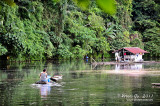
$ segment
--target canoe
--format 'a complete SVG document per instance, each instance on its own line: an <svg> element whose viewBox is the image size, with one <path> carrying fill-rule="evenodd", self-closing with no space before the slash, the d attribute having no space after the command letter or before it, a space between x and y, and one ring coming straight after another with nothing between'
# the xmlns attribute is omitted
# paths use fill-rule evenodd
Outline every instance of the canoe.
<svg viewBox="0 0 160 106"><path fill-rule="evenodd" d="M160 83L152 83L153 86L160 86Z"/></svg>
<svg viewBox="0 0 160 106"><path fill-rule="evenodd" d="M47 84L47 82L42 81L39 81L35 82L35 84Z"/></svg>
<svg viewBox="0 0 160 106"><path fill-rule="evenodd" d="M35 82L35 84L46 84L51 81L50 80L54 81L52 82L57 82L57 81L62 79L62 75L56 75L52 77L48 76L47 77L47 81L49 82L39 81Z"/></svg>
<svg viewBox="0 0 160 106"><path fill-rule="evenodd" d="M62 75L55 75L49 79L53 80L51 81L57 82L57 81L62 79Z"/></svg>

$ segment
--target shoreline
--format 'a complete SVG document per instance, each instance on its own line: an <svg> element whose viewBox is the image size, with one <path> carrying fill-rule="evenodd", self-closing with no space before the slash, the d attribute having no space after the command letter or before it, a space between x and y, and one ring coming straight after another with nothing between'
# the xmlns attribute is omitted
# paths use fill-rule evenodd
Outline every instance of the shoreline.
<svg viewBox="0 0 160 106"><path fill-rule="evenodd" d="M150 61L136 62L118 62L112 61L110 62L94 62L90 64L95 65L110 65L123 64L133 64L146 63L160 63L160 61Z"/></svg>

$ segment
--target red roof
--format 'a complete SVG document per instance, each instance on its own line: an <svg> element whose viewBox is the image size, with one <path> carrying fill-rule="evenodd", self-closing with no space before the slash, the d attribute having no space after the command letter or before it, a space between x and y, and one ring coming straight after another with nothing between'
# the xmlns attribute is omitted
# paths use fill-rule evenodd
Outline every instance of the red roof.
<svg viewBox="0 0 160 106"><path fill-rule="evenodd" d="M111 52L114 53L120 51L122 49L124 49L134 54L139 53L150 53L137 47L125 47L118 50L113 51L115 52Z"/></svg>
<svg viewBox="0 0 160 106"><path fill-rule="evenodd" d="M148 53L148 52L137 47L125 47L124 49L134 54L139 53Z"/></svg>

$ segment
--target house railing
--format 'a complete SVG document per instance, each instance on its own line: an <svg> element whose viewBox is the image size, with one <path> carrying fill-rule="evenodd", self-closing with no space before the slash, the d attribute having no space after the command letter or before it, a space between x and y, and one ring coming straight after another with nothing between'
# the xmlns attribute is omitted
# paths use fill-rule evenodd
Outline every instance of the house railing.
<svg viewBox="0 0 160 106"><path fill-rule="evenodd" d="M134 61L135 60L135 56L133 55L124 55L124 61Z"/></svg>

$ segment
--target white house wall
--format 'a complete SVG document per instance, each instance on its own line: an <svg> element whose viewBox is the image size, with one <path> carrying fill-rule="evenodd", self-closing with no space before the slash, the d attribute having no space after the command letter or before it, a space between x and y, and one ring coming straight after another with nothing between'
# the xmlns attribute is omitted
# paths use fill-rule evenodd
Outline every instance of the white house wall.
<svg viewBox="0 0 160 106"><path fill-rule="evenodd" d="M135 55L125 55L124 57L125 59L130 58L132 62L133 61L138 62L143 61L142 56L142 54L137 54Z"/></svg>
<svg viewBox="0 0 160 106"><path fill-rule="evenodd" d="M143 61L142 56L141 54L136 54L135 57L135 62L138 62Z"/></svg>

